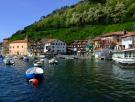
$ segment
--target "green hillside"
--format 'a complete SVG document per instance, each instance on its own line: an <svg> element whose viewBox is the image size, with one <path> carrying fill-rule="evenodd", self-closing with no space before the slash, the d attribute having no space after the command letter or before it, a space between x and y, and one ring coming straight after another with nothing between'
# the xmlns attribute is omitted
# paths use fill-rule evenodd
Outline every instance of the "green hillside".
<svg viewBox="0 0 135 102"><path fill-rule="evenodd" d="M120 31L124 30L133 31L135 30L135 0L84 0L75 5L63 7L61 9L53 11L52 13L46 16L42 16L40 20L26 27L22 30L17 31L16 33L12 35L11 40L22 39L27 35L28 35L28 37L34 40L35 40L46 37L49 38L57 38L65 41L68 43L76 39L84 39L93 38L98 35L109 32L114 31Z"/></svg>

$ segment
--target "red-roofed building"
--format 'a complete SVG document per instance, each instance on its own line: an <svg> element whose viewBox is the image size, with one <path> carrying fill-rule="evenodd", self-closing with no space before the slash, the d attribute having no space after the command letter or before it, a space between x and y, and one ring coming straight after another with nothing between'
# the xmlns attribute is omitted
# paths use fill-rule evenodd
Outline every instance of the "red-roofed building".
<svg viewBox="0 0 135 102"><path fill-rule="evenodd" d="M113 49L115 45L119 42L121 42L121 37L128 34L127 33L126 31L122 32L113 32L102 35L101 36L94 39L93 41L95 46L95 50L100 50L104 49L109 48Z"/></svg>
<svg viewBox="0 0 135 102"><path fill-rule="evenodd" d="M74 40L70 45L69 47L68 45L68 51L70 51L69 54L73 54L71 53L75 54L80 55L85 55L87 51L86 50L86 49L88 45L88 40Z"/></svg>

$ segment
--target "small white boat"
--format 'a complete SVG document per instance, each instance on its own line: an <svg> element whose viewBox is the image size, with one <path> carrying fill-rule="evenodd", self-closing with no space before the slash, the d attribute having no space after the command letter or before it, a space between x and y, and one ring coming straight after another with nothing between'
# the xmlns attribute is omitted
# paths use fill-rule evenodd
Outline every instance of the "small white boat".
<svg viewBox="0 0 135 102"><path fill-rule="evenodd" d="M13 56L13 59L18 59L18 57L17 56Z"/></svg>
<svg viewBox="0 0 135 102"><path fill-rule="evenodd" d="M49 64L58 64L58 61L55 59L53 58L49 60Z"/></svg>
<svg viewBox="0 0 135 102"><path fill-rule="evenodd" d="M15 61L11 58L4 58L3 62L7 65L14 65L15 63Z"/></svg>
<svg viewBox="0 0 135 102"><path fill-rule="evenodd" d="M35 61L34 63L34 67L42 67L43 65L44 64L40 61Z"/></svg>
<svg viewBox="0 0 135 102"><path fill-rule="evenodd" d="M40 61L43 62L46 60L43 58L41 58Z"/></svg>

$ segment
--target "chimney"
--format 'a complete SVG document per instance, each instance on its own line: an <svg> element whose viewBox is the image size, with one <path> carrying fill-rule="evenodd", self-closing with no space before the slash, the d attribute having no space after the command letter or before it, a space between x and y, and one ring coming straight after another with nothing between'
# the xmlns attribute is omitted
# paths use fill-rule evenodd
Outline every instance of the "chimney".
<svg viewBox="0 0 135 102"><path fill-rule="evenodd" d="M127 33L126 29L125 31L124 29L124 35L128 34Z"/></svg>

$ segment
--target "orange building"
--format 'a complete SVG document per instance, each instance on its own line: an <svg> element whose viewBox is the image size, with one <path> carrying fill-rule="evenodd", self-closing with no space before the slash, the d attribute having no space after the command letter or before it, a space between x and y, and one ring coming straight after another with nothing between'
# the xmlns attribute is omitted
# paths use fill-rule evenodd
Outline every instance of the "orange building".
<svg viewBox="0 0 135 102"><path fill-rule="evenodd" d="M27 55L28 53L28 44L27 40L18 40L11 42L9 45L9 54L12 55Z"/></svg>

